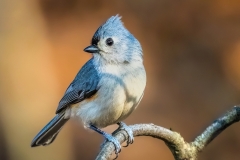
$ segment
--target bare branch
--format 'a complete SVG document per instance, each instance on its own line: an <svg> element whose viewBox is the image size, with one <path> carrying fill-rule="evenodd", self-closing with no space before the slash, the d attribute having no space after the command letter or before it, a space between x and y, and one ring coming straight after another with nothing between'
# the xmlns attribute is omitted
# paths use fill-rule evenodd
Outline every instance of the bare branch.
<svg viewBox="0 0 240 160"><path fill-rule="evenodd" d="M204 149L212 140L218 136L221 132L232 124L240 120L240 107L235 107L230 111L229 111L224 115L215 121L200 135L192 142L190 143L185 142L183 138L179 133L170 130L163 127L157 126L153 124L137 124L129 126L132 129L134 137L139 136L150 136L164 141L171 151L175 159L176 160L196 160L198 153ZM101 150L97 156L96 160L106 160L110 158L112 153L114 153L114 146L111 142L107 142L102 145ZM121 143L125 142L127 137L127 133L123 130L116 130L112 135Z"/></svg>
<svg viewBox="0 0 240 160"><path fill-rule="evenodd" d="M239 121L240 119L240 107L236 106L237 107L233 107L232 110L231 110L226 113L221 117L214 121L210 126L206 128L204 132L196 138L192 144L194 146L198 148L196 149L200 152L201 151L215 138L223 131L228 127L234 123Z"/></svg>
<svg viewBox="0 0 240 160"><path fill-rule="evenodd" d="M134 125L128 126L132 129L134 137L139 136L149 136L160 139L167 143L170 146L175 146L177 143L177 146L181 146L181 144L184 144L184 141L182 137L177 133L165 128L151 124L138 124ZM114 145L110 142L106 142L102 147L100 152L96 159L99 160L105 160L109 159L111 155L114 151ZM123 130L116 130L113 134L114 138L115 136L119 142L122 143L126 140L127 136L127 133Z"/></svg>

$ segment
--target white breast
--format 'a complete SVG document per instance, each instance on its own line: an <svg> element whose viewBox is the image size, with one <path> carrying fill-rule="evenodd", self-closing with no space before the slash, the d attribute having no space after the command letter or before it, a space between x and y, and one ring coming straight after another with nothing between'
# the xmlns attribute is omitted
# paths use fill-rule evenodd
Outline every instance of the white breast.
<svg viewBox="0 0 240 160"><path fill-rule="evenodd" d="M110 65L100 69L101 77L102 77L99 84L100 88L96 95L89 99L87 99L79 103L75 109L73 109L75 114L80 117L85 125L92 124L100 128L102 128L112 124L114 124L126 118L137 106L140 100L144 90L146 83L146 76L145 71L143 66L139 67L131 66L127 65L121 66L114 65Z"/></svg>

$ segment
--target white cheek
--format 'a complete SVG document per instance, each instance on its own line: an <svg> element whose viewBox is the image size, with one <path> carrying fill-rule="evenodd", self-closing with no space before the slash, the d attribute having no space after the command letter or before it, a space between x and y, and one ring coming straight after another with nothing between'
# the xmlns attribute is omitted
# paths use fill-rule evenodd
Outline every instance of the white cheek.
<svg viewBox="0 0 240 160"><path fill-rule="evenodd" d="M103 51L105 51L107 46L106 47L105 41L100 41L98 45L99 49Z"/></svg>

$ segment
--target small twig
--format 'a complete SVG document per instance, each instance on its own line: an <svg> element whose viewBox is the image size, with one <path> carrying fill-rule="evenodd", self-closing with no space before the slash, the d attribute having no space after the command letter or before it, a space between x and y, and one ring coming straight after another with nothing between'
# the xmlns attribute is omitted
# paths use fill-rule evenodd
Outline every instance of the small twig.
<svg viewBox="0 0 240 160"><path fill-rule="evenodd" d="M228 127L234 123L239 121L240 119L240 107L236 106L237 107L233 107L233 109L224 114L224 115L213 122L210 126L206 128L204 132L195 139L193 143L192 141L192 145L197 147L197 149L199 152L201 151L215 138L223 131Z"/></svg>
<svg viewBox="0 0 240 160"><path fill-rule="evenodd" d="M179 133L170 130L163 127L157 126L153 124L137 124L129 126L132 130L134 136L150 136L164 141L171 151L175 159L176 160L196 160L199 152L201 151L215 138L225 129L232 124L240 120L240 107L234 107L233 109L218 119L213 122L209 127L207 127L205 131L192 142L190 143L185 142L183 138ZM97 156L96 160L106 160L110 158L112 153L114 153L114 146L111 142L107 142L103 144L101 150ZM121 144L125 141L127 137L127 133L123 130L116 130L113 135Z"/></svg>

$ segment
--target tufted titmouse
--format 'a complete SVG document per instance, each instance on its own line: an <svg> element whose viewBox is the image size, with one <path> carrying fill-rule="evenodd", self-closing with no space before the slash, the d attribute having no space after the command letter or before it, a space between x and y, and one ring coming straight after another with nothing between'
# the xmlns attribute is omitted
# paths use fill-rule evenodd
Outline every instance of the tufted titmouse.
<svg viewBox="0 0 240 160"><path fill-rule="evenodd" d="M135 37L124 27L120 17L117 15L110 18L102 25L97 30L92 38L91 45L84 49L85 52L93 53L93 57L83 66L67 89L63 97L60 101L56 112L56 116L36 135L31 144L32 147L48 145L52 143L63 126L68 121L70 117L80 117L85 127L89 128L103 135L106 140L113 142L116 153L120 152L121 146L120 144L112 135L105 132L100 129L116 123L129 134L127 144L132 143L133 141L133 137L132 130L125 124L121 121L128 117L137 107L143 95L146 83L146 75L143 63L143 58L141 45Z"/></svg>

